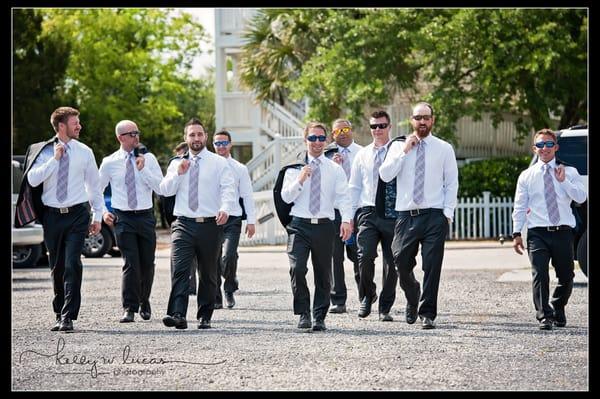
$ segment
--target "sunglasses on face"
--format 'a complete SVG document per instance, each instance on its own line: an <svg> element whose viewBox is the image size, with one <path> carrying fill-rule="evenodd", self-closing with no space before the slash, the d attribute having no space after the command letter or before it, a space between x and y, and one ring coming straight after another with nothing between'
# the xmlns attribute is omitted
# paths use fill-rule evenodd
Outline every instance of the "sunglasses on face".
<svg viewBox="0 0 600 399"><path fill-rule="evenodd" d="M413 115L412 118L413 119L417 121L418 121L422 120L427 121L431 120L432 116L430 115Z"/></svg>
<svg viewBox="0 0 600 399"><path fill-rule="evenodd" d="M390 125L387 123L380 123L378 124L371 124L369 125L371 130L380 129L384 129L388 127Z"/></svg>
<svg viewBox="0 0 600 399"><path fill-rule="evenodd" d="M230 141L222 140L224 141L216 141L212 144L216 147L227 147L225 146L229 145Z"/></svg>
<svg viewBox="0 0 600 399"><path fill-rule="evenodd" d="M306 137L306 139L310 142L316 142L317 140L320 142L325 142L327 138L323 135L319 136L315 135L311 135Z"/></svg>
<svg viewBox="0 0 600 399"><path fill-rule="evenodd" d="M121 136L125 136L136 137L140 135L142 133L138 131L132 131L125 133L119 135Z"/></svg>
<svg viewBox="0 0 600 399"><path fill-rule="evenodd" d="M541 141L535 143L535 147L536 147L540 149L544 148L544 146L549 147L547 148L552 148L554 147L556 143L553 141Z"/></svg>
<svg viewBox="0 0 600 399"><path fill-rule="evenodd" d="M344 134L345 134L351 131L351 128L349 127L341 127L343 128L334 129L333 131L333 135L336 136L343 133Z"/></svg>

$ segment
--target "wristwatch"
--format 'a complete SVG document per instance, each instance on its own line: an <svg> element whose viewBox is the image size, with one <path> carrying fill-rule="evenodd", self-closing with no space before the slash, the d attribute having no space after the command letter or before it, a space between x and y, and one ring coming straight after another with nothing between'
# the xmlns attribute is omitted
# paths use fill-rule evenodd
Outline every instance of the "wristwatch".
<svg viewBox="0 0 600 399"><path fill-rule="evenodd" d="M519 232L516 232L512 233L512 238L515 239L516 237L520 237L523 235Z"/></svg>

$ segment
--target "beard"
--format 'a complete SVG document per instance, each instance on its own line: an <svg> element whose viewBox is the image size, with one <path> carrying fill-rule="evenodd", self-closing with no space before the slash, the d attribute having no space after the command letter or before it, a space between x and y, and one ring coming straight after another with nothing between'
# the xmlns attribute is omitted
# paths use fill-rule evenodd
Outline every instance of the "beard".
<svg viewBox="0 0 600 399"><path fill-rule="evenodd" d="M190 143L189 146L194 152L200 152L205 146L206 145L202 142L195 142L191 144Z"/></svg>

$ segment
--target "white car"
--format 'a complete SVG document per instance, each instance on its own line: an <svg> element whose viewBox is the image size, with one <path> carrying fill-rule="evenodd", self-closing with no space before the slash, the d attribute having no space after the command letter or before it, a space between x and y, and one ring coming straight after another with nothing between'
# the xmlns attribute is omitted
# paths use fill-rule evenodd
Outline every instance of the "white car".
<svg viewBox="0 0 600 399"><path fill-rule="evenodd" d="M13 267L18 268L35 267L43 254L44 247L43 242L43 226L36 223L32 223L20 228L14 228L14 221L15 207L18 197L18 192L22 181L23 175L19 162L12 160L13 182L12 205L12 251Z"/></svg>

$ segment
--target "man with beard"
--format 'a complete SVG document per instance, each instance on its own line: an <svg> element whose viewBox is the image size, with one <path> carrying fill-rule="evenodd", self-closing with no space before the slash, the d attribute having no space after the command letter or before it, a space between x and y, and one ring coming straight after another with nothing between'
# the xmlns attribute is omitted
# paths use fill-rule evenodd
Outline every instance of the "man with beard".
<svg viewBox="0 0 600 399"><path fill-rule="evenodd" d="M207 135L201 122L194 117L184 126L184 138L190 150L187 155L170 163L165 176L160 184L160 192L166 196L175 195L174 215L177 219L171 224L172 244L171 260L172 268L172 286L168 304L167 315L162 322L168 327L179 329L187 328L186 318L189 296L190 265L196 257L199 277L197 299L197 316L199 329L211 328L211 319L214 308L217 286L217 261L219 249L223 234L223 227L236 204L234 181L233 175L225 159L207 150L206 145Z"/></svg>
<svg viewBox="0 0 600 399"><path fill-rule="evenodd" d="M113 213L105 211L103 217L106 224L114 227L117 240L124 262L122 274L122 305L125 312L119 322L125 323L134 321L134 315L138 310L143 320L149 320L151 316L150 295L154 277L156 240L156 221L153 210L152 191L160 194L159 185L163 177L161 169L155 156L148 152L142 154L138 152L140 132L135 122L128 120L121 120L115 127L116 138L120 145L119 150L104 158L99 170L101 192L109 183L111 187L111 200Z"/></svg>
<svg viewBox="0 0 600 399"><path fill-rule="evenodd" d="M101 223L103 200L99 187L99 174L93 152L88 146L78 141L82 127L79 120L79 111L70 107L60 107L52 113L50 120L56 133L55 137L45 142L33 144L27 151L25 163L28 184L34 188L42 184L43 213L37 216L44 226L44 241L48 251L54 292L53 307L56 317L56 323L50 331L73 331L73 320L77 320L81 301L82 264L80 257L87 233L96 234L100 231ZM89 201L93 208L92 223L90 227Z"/></svg>
<svg viewBox="0 0 600 399"><path fill-rule="evenodd" d="M431 132L435 119L432 105L420 101L414 106L411 118L413 132L405 142L395 142L390 147L388 156L380 167L380 175L382 180L387 182L396 177L397 188L396 209L399 213L395 226L392 247L394 259L401 285L405 290L407 297L406 320L410 325L416 321L417 315L421 318L423 330L435 328L434 320L437 314L437 299L444 249L444 244L457 202L458 180L458 170L454 150L450 144L434 136ZM419 243L421 247L423 275L423 291L419 300L420 286L413 273Z"/></svg>
<svg viewBox="0 0 600 399"><path fill-rule="evenodd" d="M309 122L303 131L307 150L305 158L305 166L300 169L290 168L286 170L281 191L281 197L287 204L294 203L290 212L292 220L286 227L288 238L287 252L290 264L290 273L293 296L293 306L294 314L300 315L298 328L304 331L326 331L325 318L329 307L331 284L330 279L334 232L334 202L338 202L342 222L338 233L342 240L347 240L351 234L351 203L345 174L341 166L324 156L324 151L327 131L325 126L318 122ZM311 319L310 295L306 280L308 258L310 253L313 267L315 288L313 306L314 326Z"/></svg>

